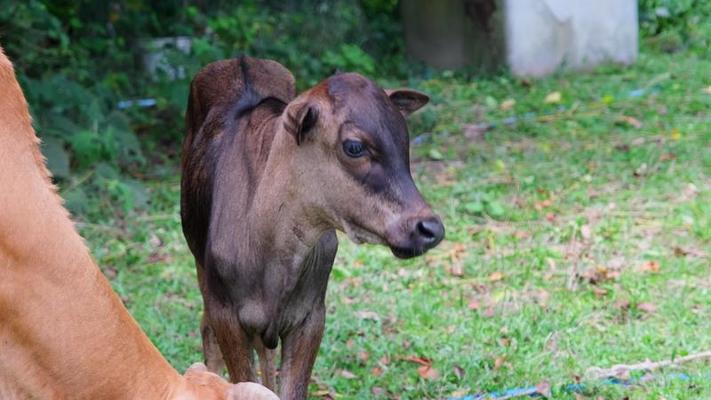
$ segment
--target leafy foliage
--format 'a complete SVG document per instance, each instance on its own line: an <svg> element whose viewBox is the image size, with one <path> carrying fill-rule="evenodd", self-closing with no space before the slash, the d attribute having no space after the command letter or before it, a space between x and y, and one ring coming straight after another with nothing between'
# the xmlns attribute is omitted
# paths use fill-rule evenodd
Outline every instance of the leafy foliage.
<svg viewBox="0 0 711 400"><path fill-rule="evenodd" d="M708 44L708 26L706 22L711 15L711 3L705 0L639 0L639 7L640 27L642 36L656 38L655 42L662 51L674 52L679 50L693 41L703 41L699 45Z"/></svg>
<svg viewBox="0 0 711 400"><path fill-rule="evenodd" d="M5 50L14 62L32 109L38 134L43 138L48 163L56 178L67 188L68 204L74 211L86 211L81 199L108 181L109 201L116 201L127 211L138 203L129 199L142 196L132 192L132 183L147 163L146 150L153 155L148 160L153 164L177 156L183 126L180 116L185 108L190 77L207 63L241 54L277 59L293 71L301 88L312 85L339 69L374 74L377 59L378 75L402 78L407 75L395 0L278 1L262 0L203 2L129 0L112 2L43 0L20 2L0 0L0 37ZM133 106L117 108L121 100L155 99L155 106L147 109ZM188 44L186 49L175 45L183 36Z"/></svg>

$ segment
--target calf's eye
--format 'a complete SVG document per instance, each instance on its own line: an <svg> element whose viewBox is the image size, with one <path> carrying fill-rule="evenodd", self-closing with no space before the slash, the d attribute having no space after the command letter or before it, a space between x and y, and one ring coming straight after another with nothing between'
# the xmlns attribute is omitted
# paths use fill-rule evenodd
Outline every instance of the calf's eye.
<svg viewBox="0 0 711 400"><path fill-rule="evenodd" d="M363 157L367 152L367 149L364 143L359 141L353 140L345 140L343 143L343 149L346 155L353 158Z"/></svg>

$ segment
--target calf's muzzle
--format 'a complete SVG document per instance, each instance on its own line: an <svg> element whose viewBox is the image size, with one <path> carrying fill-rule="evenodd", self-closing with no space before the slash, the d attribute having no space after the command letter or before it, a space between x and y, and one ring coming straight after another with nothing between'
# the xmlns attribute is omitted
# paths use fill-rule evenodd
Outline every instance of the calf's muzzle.
<svg viewBox="0 0 711 400"><path fill-rule="evenodd" d="M392 252L396 257L404 259L415 257L423 254L429 250L437 246L443 239L445 235L445 229L439 217L433 214L429 213L429 215L409 217L404 217L400 223L396 223L389 231L389 246Z"/></svg>

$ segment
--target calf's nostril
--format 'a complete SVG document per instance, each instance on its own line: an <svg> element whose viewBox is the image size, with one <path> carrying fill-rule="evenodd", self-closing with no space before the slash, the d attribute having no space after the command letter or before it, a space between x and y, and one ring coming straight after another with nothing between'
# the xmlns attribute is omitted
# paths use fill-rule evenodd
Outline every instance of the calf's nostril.
<svg viewBox="0 0 711 400"><path fill-rule="evenodd" d="M437 245L444 237L444 227L437 217L420 220L416 225L416 231L423 245L428 249Z"/></svg>
<svg viewBox="0 0 711 400"><path fill-rule="evenodd" d="M426 221L419 221L416 226L417 231L421 237L427 240L427 241L431 241L435 240L436 236L436 235L432 228L431 224Z"/></svg>

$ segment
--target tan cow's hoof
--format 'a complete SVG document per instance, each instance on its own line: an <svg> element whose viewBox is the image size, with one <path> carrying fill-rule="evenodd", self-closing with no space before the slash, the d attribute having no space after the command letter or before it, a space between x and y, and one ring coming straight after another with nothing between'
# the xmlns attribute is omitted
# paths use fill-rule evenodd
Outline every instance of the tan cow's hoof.
<svg viewBox="0 0 711 400"><path fill-rule="evenodd" d="M270 390L260 384L252 382L242 382L234 385L228 392L230 400L279 400L278 396Z"/></svg>

